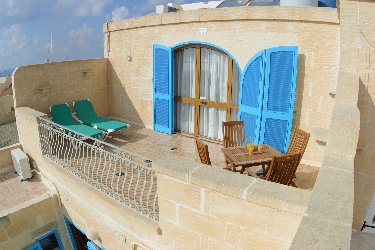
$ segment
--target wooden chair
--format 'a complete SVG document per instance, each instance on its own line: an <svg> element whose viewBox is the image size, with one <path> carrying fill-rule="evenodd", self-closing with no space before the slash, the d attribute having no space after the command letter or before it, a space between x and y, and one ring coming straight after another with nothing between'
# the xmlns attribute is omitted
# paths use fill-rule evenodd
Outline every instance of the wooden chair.
<svg viewBox="0 0 375 250"><path fill-rule="evenodd" d="M274 157L267 173L265 180L274 182L285 185L291 185L295 187L297 187L296 186L293 181L292 181L295 175L296 170L298 166L301 156L300 154L293 154L291 155L282 156L278 157Z"/></svg>
<svg viewBox="0 0 375 250"><path fill-rule="evenodd" d="M200 140L197 138L195 139L199 156L202 164L211 165L211 163L208 149L208 145L204 143ZM223 169L231 171L237 172L235 169L234 171L230 164L226 164L226 165Z"/></svg>
<svg viewBox="0 0 375 250"><path fill-rule="evenodd" d="M225 148L229 147L233 147L244 146L245 144L244 123L244 121L230 121L226 122L222 122L223 139L223 144Z"/></svg>
<svg viewBox="0 0 375 250"><path fill-rule="evenodd" d="M208 145L204 143L197 138L195 139L199 156L202 164L211 165L210 157L209 156Z"/></svg>
<svg viewBox="0 0 375 250"><path fill-rule="evenodd" d="M306 149L309 140L310 134L300 129L295 128L297 129L294 129L290 143L285 155L287 155L300 154L300 158L298 162L298 164L299 164ZM265 170L263 167L263 172L260 174L265 175L266 175L268 171L269 167L268 166ZM294 178L296 177L294 174Z"/></svg>
<svg viewBox="0 0 375 250"><path fill-rule="evenodd" d="M286 152L286 155L299 154L301 155L301 159L303 155L307 146L309 140L310 134L300 129L294 129L290 143L288 148Z"/></svg>

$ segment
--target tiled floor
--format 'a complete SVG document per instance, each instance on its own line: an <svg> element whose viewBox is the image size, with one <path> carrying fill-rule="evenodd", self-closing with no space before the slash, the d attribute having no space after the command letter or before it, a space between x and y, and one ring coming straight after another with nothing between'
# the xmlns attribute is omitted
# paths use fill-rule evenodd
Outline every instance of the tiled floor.
<svg viewBox="0 0 375 250"><path fill-rule="evenodd" d="M118 133L107 139L107 142L145 156L153 161L157 159L169 156L176 156L185 158L189 160L200 161L198 156L194 138L177 134L170 135L156 132L136 125L133 125L120 134ZM295 182L298 187L305 189L312 189L314 185L319 170L318 168L301 164L297 170ZM224 159L222 151L221 153L222 144L217 143L207 142L211 160L213 166L220 167L224 167Z"/></svg>
<svg viewBox="0 0 375 250"><path fill-rule="evenodd" d="M48 188L39 180L34 177L26 181L21 181L20 177L12 172L1 174L0 175L0 212L4 211L18 205L33 199L43 194L48 192Z"/></svg>

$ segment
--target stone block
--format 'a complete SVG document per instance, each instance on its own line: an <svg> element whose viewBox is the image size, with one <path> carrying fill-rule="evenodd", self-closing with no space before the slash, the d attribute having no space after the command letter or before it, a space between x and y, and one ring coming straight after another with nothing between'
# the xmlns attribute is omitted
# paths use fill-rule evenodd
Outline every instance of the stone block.
<svg viewBox="0 0 375 250"><path fill-rule="evenodd" d="M243 201L220 194L212 195L210 205L210 215L214 217L219 218L227 223L235 224L242 227L259 233L266 234L286 240L291 240L297 229L302 217L303 216L290 213L284 213L279 210L249 202ZM275 223L275 221L280 221L280 223Z"/></svg>
<svg viewBox="0 0 375 250"><path fill-rule="evenodd" d="M358 108L348 105L340 104L342 105L335 105L333 112L331 126L327 144L327 150L332 156L339 157L343 157L350 158L355 157L358 140L359 134L360 114Z"/></svg>
<svg viewBox="0 0 375 250"><path fill-rule="evenodd" d="M365 2L359 1L359 14L358 12L359 20L360 22L367 23L375 24L375 19L374 15L375 11L375 6L373 2Z"/></svg>
<svg viewBox="0 0 375 250"><path fill-rule="evenodd" d="M338 78L338 82L336 92L336 103L347 104L349 104L355 106L357 105L359 89L359 79L357 74L355 73L339 72Z"/></svg>
<svg viewBox="0 0 375 250"><path fill-rule="evenodd" d="M303 219L296 235L291 245L290 249L303 249L307 250L311 249L350 249L350 242L352 231L351 225L343 225L342 223L330 221L323 221L316 217L307 216Z"/></svg>
<svg viewBox="0 0 375 250"><path fill-rule="evenodd" d="M201 167L194 169L191 173L191 183L223 193L240 199L244 198L245 192L254 182L256 178L249 177L244 175L234 174L232 172L222 169L218 169L214 167L201 165Z"/></svg>
<svg viewBox="0 0 375 250"><path fill-rule="evenodd" d="M322 220L325 220L333 222L339 221L343 225L351 225L353 217L353 212L354 186L353 173L352 173L323 166L320 170L314 187L314 191L311 196L311 200L308 208L306 212L309 216L314 216ZM323 204L330 204L328 205L321 205Z"/></svg>
<svg viewBox="0 0 375 250"><path fill-rule="evenodd" d="M190 174L194 169L199 168L201 164L190 160L179 157L170 157L166 158L163 158L157 161L153 164L153 168L159 173L161 173L181 180L188 181L190 180Z"/></svg>
<svg viewBox="0 0 375 250"><path fill-rule="evenodd" d="M228 223L227 225L226 223L225 238L225 242L229 243L228 244L237 248L239 245L239 241L242 229L240 226L233 224Z"/></svg>
<svg viewBox="0 0 375 250"><path fill-rule="evenodd" d="M176 249L182 249L180 248L189 249L199 249L200 245L200 235L197 233L180 226L177 225L163 220L160 220L160 226L164 236L170 241L173 242L175 250Z"/></svg>
<svg viewBox="0 0 375 250"><path fill-rule="evenodd" d="M208 249L215 250L233 250L238 249L234 247L220 241L215 240L213 239L209 239L208 244Z"/></svg>
<svg viewBox="0 0 375 250"><path fill-rule="evenodd" d="M243 249L251 249L255 250L262 249L289 249L290 243L277 238L271 237L267 235L261 234L244 228L240 236L240 248Z"/></svg>
<svg viewBox="0 0 375 250"><path fill-rule="evenodd" d="M311 139L313 139L320 142L326 143L328 138L329 130L324 128L314 128L311 135Z"/></svg>
<svg viewBox="0 0 375 250"><path fill-rule="evenodd" d="M161 23L161 16L163 15L157 14L151 14L153 15L149 15L145 17L145 25L148 26L153 26L160 25Z"/></svg>
<svg viewBox="0 0 375 250"><path fill-rule="evenodd" d="M134 28L144 27L146 24L146 17L144 16L140 16L142 17L132 18L131 21L131 27Z"/></svg>
<svg viewBox="0 0 375 250"><path fill-rule="evenodd" d="M216 9L210 9L206 11L200 11L199 20L201 22L215 21L219 21L224 20L224 14L223 16L224 10L220 8Z"/></svg>
<svg viewBox="0 0 375 250"><path fill-rule="evenodd" d="M159 213L159 217L170 221L176 222L177 217L176 219L177 208L176 203L170 201L161 197L158 197Z"/></svg>
<svg viewBox="0 0 375 250"><path fill-rule="evenodd" d="M211 218L205 215L203 215L195 211L187 209L181 207L179 210L179 224L186 228L198 233L215 239L219 241L223 241L225 234L225 223L218 218Z"/></svg>
<svg viewBox="0 0 375 250"><path fill-rule="evenodd" d="M331 157L328 152L327 152L324 157L322 164L323 167L332 168L345 171L352 173L354 173L354 159L350 159L334 157Z"/></svg>
<svg viewBox="0 0 375 250"><path fill-rule="evenodd" d="M303 215L306 209L310 199L311 191L293 188L293 187L282 185L275 183L269 182L259 179L257 179L247 192L246 200L250 202L265 206L266 207L301 215Z"/></svg>
<svg viewBox="0 0 375 250"><path fill-rule="evenodd" d="M201 202L201 190L199 186L193 185L189 183L183 182L177 179L160 174L157 176L158 190L158 195L163 198L180 204L191 208L199 210Z"/></svg>

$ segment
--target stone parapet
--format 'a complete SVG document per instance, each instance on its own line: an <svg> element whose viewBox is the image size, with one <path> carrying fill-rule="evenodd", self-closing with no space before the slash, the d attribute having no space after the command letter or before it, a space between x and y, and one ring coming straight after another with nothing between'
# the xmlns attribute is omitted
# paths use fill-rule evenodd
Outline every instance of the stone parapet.
<svg viewBox="0 0 375 250"><path fill-rule="evenodd" d="M185 11L172 13L158 14L154 14L130 19L107 23L103 25L103 31L108 32L152 26L186 23L199 22L224 21L262 20L308 22L315 22L339 24L337 9L331 8L326 8L322 9L305 7L269 7L252 7L238 7Z"/></svg>
<svg viewBox="0 0 375 250"><path fill-rule="evenodd" d="M192 247L193 242L195 250L205 248L214 249L216 245L226 249L233 249L254 247L258 249L287 249L293 239L310 199L311 191L303 190L273 183L247 176L238 174L215 167L204 165L180 158L169 158L155 162L153 168L158 172L158 188L160 216L160 227L164 236L172 242L175 249Z"/></svg>
<svg viewBox="0 0 375 250"><path fill-rule="evenodd" d="M333 109L333 113L327 142L327 146L322 165L317 178L306 212L290 249L350 249L350 242L352 230L354 194L354 158L356 152L359 135L360 123L360 115L359 110L356 104L358 99L358 87L359 79L353 75L345 73L340 73L337 89L336 101Z"/></svg>

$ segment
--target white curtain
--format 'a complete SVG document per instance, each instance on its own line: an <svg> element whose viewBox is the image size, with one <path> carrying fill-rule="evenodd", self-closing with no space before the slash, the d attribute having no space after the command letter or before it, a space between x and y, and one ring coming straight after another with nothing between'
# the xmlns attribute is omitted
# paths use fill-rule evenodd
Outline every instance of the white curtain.
<svg viewBox="0 0 375 250"><path fill-rule="evenodd" d="M202 48L201 51L201 72L200 91L200 95L201 99L205 99L220 102L227 102L227 93L228 71L228 61L227 56L219 52L210 49Z"/></svg>
<svg viewBox="0 0 375 250"><path fill-rule="evenodd" d="M175 96L181 96L193 98L195 97L195 82L196 48L189 48L177 52L175 55Z"/></svg>
<svg viewBox="0 0 375 250"><path fill-rule="evenodd" d="M190 48L179 51L175 54L175 96L180 96L194 98L195 96L195 80L196 48ZM194 105L176 102L175 107L175 129L178 130L190 133L194 133Z"/></svg>
<svg viewBox="0 0 375 250"><path fill-rule="evenodd" d="M227 102L228 64L228 59L226 55L211 49L201 48L201 70L200 93L200 98L203 99L219 102ZM222 123L226 118L226 110L210 107L201 106L200 110L199 131L200 135L212 138L221 139L223 138L222 131Z"/></svg>
<svg viewBox="0 0 375 250"><path fill-rule="evenodd" d="M194 105L184 103L176 102L175 117L175 129L181 131L182 131L190 133L194 133Z"/></svg>
<svg viewBox="0 0 375 250"><path fill-rule="evenodd" d="M221 139L219 140L223 139L222 128L222 122L226 120L226 111L227 110L210 107L201 106L200 108L199 133L200 135L212 138Z"/></svg>

